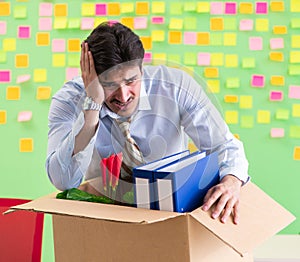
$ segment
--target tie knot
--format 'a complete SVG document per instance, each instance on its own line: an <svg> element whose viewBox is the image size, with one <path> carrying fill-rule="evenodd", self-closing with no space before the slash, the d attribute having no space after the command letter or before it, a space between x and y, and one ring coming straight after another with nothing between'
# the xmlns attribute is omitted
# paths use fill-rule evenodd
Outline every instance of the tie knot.
<svg viewBox="0 0 300 262"><path fill-rule="evenodd" d="M129 132L130 124L130 120L128 121L124 121L116 120L117 123L120 129L124 136L125 137L127 138L130 137Z"/></svg>

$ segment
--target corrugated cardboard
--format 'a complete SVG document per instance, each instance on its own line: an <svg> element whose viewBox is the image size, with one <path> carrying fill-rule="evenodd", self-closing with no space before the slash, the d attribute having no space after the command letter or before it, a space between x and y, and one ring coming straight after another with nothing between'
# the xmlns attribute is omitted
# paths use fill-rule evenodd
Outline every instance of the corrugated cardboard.
<svg viewBox="0 0 300 262"><path fill-rule="evenodd" d="M213 262L217 261L232 262L248 262L253 261L252 254L253 249L293 221L295 217L267 195L253 183L249 182L242 189L240 203L240 222L238 226L229 220L224 224L211 218L209 212L204 212L200 208L188 213L180 213L152 210L140 209L128 207L57 199L55 197L56 193L40 198L29 203L13 207L10 210L28 210L53 214L54 245L56 261L161 261L165 262L170 261L197 261Z"/></svg>

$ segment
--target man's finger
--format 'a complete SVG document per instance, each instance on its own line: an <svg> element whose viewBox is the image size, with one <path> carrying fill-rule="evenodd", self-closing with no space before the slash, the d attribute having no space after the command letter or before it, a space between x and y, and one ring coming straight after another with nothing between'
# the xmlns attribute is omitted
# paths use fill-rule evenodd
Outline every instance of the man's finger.
<svg viewBox="0 0 300 262"><path fill-rule="evenodd" d="M205 211L209 210L214 203L219 199L222 194L223 193L219 190L214 189L216 188L212 188L212 190L208 193L206 198L204 202L203 209Z"/></svg>
<svg viewBox="0 0 300 262"><path fill-rule="evenodd" d="M225 223L230 215L231 215L231 214L233 210L234 202L232 199L228 201L224 210L224 212L221 218L221 222Z"/></svg>
<svg viewBox="0 0 300 262"><path fill-rule="evenodd" d="M226 206L229 200L228 196L223 194L218 201L218 202L214 209L212 213L212 216L214 219L219 217L221 213Z"/></svg>
<svg viewBox="0 0 300 262"><path fill-rule="evenodd" d="M237 201L234 206L233 209L233 222L236 224L240 223L239 222L240 210L239 201Z"/></svg>

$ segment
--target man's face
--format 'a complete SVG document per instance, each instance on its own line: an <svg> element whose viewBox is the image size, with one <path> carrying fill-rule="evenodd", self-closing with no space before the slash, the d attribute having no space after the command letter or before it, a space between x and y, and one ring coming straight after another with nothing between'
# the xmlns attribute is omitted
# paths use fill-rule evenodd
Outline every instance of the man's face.
<svg viewBox="0 0 300 262"><path fill-rule="evenodd" d="M105 98L105 103L110 110L119 115L123 117L128 117L132 115L136 109L138 105L140 95L141 83L141 79L142 75L139 65L133 66L123 66L116 68L110 70L100 75L99 79L102 86L104 90Z"/></svg>

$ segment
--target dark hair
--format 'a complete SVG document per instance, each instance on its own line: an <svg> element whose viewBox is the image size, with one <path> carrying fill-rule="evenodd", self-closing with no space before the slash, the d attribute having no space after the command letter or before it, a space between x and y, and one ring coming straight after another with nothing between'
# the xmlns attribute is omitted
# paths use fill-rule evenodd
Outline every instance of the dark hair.
<svg viewBox="0 0 300 262"><path fill-rule="evenodd" d="M140 39L132 30L120 23L104 22L96 27L87 38L86 41L93 56L96 71L98 75L102 73L108 69L119 64L137 59L141 60L139 65L141 66L142 60L144 57L144 49L142 43Z"/></svg>

